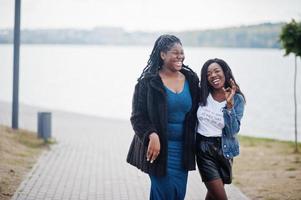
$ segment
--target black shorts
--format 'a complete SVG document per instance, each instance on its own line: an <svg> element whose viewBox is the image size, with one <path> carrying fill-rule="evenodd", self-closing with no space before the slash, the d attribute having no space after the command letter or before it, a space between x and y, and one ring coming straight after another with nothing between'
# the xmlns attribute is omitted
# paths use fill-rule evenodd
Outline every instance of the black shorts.
<svg viewBox="0 0 301 200"><path fill-rule="evenodd" d="M224 157L222 152L221 145L221 137L206 137L199 134L197 134L197 163L200 174L203 182L207 182L211 181L215 179L222 179L223 183L226 184L230 184L232 181L232 169L233 159L228 159Z"/></svg>

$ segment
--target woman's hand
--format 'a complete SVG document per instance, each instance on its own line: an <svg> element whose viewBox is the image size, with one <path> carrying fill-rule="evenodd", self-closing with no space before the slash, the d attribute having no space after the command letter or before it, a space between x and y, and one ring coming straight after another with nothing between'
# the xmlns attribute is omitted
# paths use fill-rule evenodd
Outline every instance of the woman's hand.
<svg viewBox="0 0 301 200"><path fill-rule="evenodd" d="M160 142L159 137L157 133L154 132L149 135L149 143L147 153L147 161L150 161L150 163L154 163L153 162L158 156L160 152Z"/></svg>
<svg viewBox="0 0 301 200"><path fill-rule="evenodd" d="M232 86L225 89L224 87L223 90L225 95L226 101L227 110L228 109L232 109L233 105L234 105L234 101L233 98L236 92L237 88L236 84L235 83L232 79L230 79L230 84Z"/></svg>

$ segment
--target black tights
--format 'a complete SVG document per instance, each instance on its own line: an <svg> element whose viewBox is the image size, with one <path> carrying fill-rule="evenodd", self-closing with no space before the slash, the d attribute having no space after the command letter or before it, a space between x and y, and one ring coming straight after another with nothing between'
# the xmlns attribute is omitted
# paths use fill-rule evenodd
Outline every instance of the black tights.
<svg viewBox="0 0 301 200"><path fill-rule="evenodd" d="M221 179L215 179L215 180L208 182L205 183L206 186L208 191L207 192L205 200L227 200L227 196L224 187L224 185Z"/></svg>

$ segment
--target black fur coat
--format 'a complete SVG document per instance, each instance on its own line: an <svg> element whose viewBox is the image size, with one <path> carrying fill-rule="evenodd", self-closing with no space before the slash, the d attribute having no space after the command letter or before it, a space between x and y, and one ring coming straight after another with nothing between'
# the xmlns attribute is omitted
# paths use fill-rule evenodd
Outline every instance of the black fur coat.
<svg viewBox="0 0 301 200"><path fill-rule="evenodd" d="M156 74L147 74L136 84L132 104L131 122L135 133L131 143L127 158L127 162L146 173L158 176L162 176L166 175L167 163L167 106L166 95L163 83L158 73ZM195 170L195 128L197 120L196 113L198 107L199 97L199 88L198 90L199 79L195 73L184 68L180 71L185 75L186 80L188 80L192 101L192 106L190 111L185 115L183 146L183 156L182 160L184 169L189 170ZM149 139L149 133L156 132L159 136L161 149L159 155L155 161L151 163L146 160L146 155Z"/></svg>

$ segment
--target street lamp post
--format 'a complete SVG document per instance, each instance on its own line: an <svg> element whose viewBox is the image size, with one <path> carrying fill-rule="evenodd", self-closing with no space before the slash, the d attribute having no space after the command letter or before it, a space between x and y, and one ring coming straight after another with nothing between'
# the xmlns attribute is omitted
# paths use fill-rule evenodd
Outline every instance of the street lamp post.
<svg viewBox="0 0 301 200"><path fill-rule="evenodd" d="M20 18L21 4L21 0L15 0L15 15L14 34L14 52L13 71L13 94L12 113L12 128L14 129L18 129L18 122L19 102L19 66L20 38Z"/></svg>

